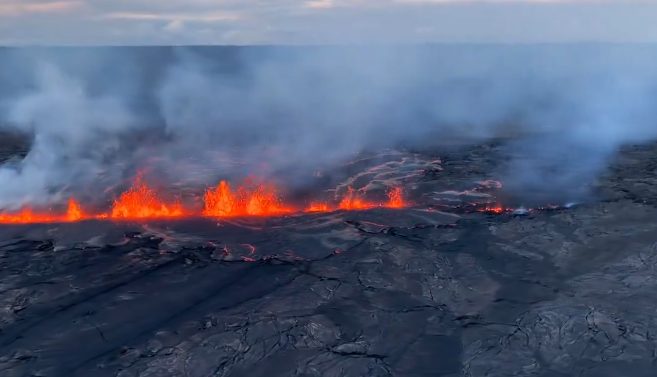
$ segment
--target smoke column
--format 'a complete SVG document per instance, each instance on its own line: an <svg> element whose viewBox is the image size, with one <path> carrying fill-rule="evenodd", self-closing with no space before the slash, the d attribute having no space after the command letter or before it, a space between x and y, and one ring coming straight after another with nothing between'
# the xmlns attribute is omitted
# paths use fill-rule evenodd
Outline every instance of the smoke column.
<svg viewBox="0 0 657 377"><path fill-rule="evenodd" d="M545 45L535 46L300 47L17 49L0 50L0 127L27 134L33 142L26 159L0 165L0 208L15 209L27 204L42 205L58 203L71 194L98 200L98 193L106 194L143 168L167 187L214 184L220 178L239 179L251 174L280 181L286 186L304 186L311 171L333 167L361 151L402 145L426 147L457 138L478 142L494 137L515 136L509 146L517 157L499 171L511 194L532 195L545 200L579 201L621 145L657 139L657 46L629 45Z"/></svg>

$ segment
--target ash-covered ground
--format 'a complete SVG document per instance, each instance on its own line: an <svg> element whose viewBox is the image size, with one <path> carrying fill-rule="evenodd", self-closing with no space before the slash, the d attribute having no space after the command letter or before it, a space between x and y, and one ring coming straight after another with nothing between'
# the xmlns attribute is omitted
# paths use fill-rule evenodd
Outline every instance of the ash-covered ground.
<svg viewBox="0 0 657 377"><path fill-rule="evenodd" d="M654 376L657 353L657 145L626 147L594 188L590 200L571 207L531 211L524 215L479 212L475 209L497 201L498 189L491 181L505 160L505 141L481 145L439 149L429 152L390 152L352 162L345 183L374 190L394 182L405 186L414 208L292 216L279 218L133 223L96 222L0 227L0 376L29 376L264 376ZM21 151L4 147L3 160Z"/></svg>

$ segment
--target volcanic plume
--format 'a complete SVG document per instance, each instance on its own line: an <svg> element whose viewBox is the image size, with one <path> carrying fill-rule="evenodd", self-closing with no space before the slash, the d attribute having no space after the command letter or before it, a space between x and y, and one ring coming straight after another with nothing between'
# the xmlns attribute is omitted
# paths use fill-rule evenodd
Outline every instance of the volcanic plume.
<svg viewBox="0 0 657 377"><path fill-rule="evenodd" d="M150 170L165 190L182 187L213 188L200 195L215 203L200 211L246 215L290 212L289 204L277 202L269 187L232 187L228 196L213 187L222 180L240 182L247 176L259 177L265 182L274 182L286 191L311 191L315 170L337 178L344 173L339 168L363 152L393 149L430 150L457 141L471 145L507 137L510 158L497 166L495 176L505 182L505 191L532 206L579 201L592 195L592 187L620 146L657 138L657 111L653 99L657 84L654 48L584 47L578 52L563 46L470 48L466 46L425 46L421 47L339 48L172 48L150 49L109 48L89 50L8 50L0 52L0 71L6 72L0 92L0 127L24 135L30 142L23 159L15 157L0 166L0 207L6 214L30 208L61 208L73 196L85 206L97 207L106 197L91 197L90 193L107 193L120 186L141 167ZM171 202L139 188L116 201L122 201L107 217L180 216L188 204ZM333 203L320 196L299 205L314 211L328 208L361 209L378 205L359 193L360 185ZM140 195L148 198L137 211L128 202Z"/></svg>

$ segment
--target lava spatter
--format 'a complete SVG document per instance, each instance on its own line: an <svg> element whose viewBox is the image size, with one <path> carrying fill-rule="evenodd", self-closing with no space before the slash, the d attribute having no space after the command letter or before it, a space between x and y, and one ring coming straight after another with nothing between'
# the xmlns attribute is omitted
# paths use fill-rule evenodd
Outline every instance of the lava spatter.
<svg viewBox="0 0 657 377"><path fill-rule="evenodd" d="M201 209L184 206L179 202L165 200L166 195L152 187L143 178L142 174L138 174L131 186L117 197L108 211L95 213L83 211L81 204L73 198L69 199L66 210L58 214L51 211L35 211L29 207L14 213L0 213L0 224L17 224L71 222L90 220L133 220L172 219L188 217L207 217L216 218L253 216L258 217L280 216L295 213L324 213L338 210L349 211L365 210L375 208L385 208L400 209L408 206L401 187L394 187L387 192L388 200L380 203L366 200L363 193L350 187L335 205L325 201L312 201L305 209L283 201L276 186L270 183L244 184L233 188L229 182L222 180L214 187L206 189L202 197L203 205Z"/></svg>
<svg viewBox="0 0 657 377"><path fill-rule="evenodd" d="M168 203L162 200L159 194L144 181L140 174L135 180L132 187L122 193L119 197L113 204L110 217L114 219L133 219L156 218L162 218L181 217L185 215L185 212L179 203Z"/></svg>
<svg viewBox="0 0 657 377"><path fill-rule="evenodd" d="M266 184L259 184L252 188L244 187L239 187L234 193L229 183L225 181L221 181L215 188L207 189L204 196L204 208L202 214L209 217L261 216L271 216L284 214L294 212L292 207L284 205L278 195L275 186Z"/></svg>

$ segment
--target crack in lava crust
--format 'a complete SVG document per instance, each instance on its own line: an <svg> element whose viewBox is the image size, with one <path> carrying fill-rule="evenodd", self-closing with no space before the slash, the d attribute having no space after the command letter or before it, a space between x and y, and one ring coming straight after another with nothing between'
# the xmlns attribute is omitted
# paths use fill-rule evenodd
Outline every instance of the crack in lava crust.
<svg viewBox="0 0 657 377"><path fill-rule="evenodd" d="M283 202L275 185L263 183L259 184L245 184L234 190L227 181L222 181L215 187L207 189L203 196L203 209L184 206L180 201L167 201L164 196L146 183L142 175L138 174L131 187L119 195L108 212L93 213L84 211L77 200L70 198L65 212L59 213L53 210L38 212L29 207L14 213L0 213L0 224L22 224L74 222L94 219L129 220L174 219L197 217L222 218L237 217L271 217L288 215L298 213L324 213L342 210L347 211L383 208L401 209L407 207L402 187L393 187L387 192L388 200L384 202L375 202L364 199L363 194L350 187L343 199L335 207L327 202L311 202L305 209Z"/></svg>

